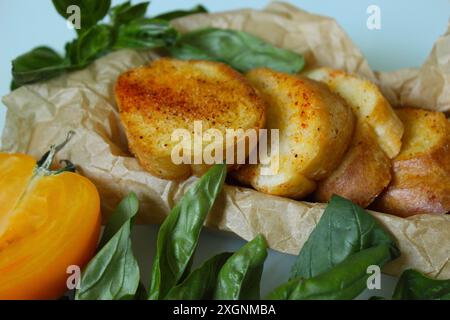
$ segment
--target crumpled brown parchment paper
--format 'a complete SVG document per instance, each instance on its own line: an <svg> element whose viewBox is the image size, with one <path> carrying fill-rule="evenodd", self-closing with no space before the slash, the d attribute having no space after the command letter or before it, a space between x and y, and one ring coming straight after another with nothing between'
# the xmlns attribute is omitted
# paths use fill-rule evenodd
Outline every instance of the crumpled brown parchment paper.
<svg viewBox="0 0 450 320"><path fill-rule="evenodd" d="M173 205L196 178L191 178L181 183L158 179L142 169L136 160L128 153L126 140L114 99L113 88L118 75L130 68L142 65L157 57L154 53L124 50L103 57L84 70L70 73L49 81L23 87L4 97L3 101L8 108L7 117L2 139L2 151L26 153L38 158L53 144L61 141L70 129L77 131L74 139L61 152L59 159L69 159L78 166L80 172L95 183L101 195L103 214L107 215L129 191L137 192L141 205L139 218L141 223L160 223ZM182 32L205 26L212 26L246 31L278 46L290 49L305 55L308 67L327 66L352 72L377 82L393 105L407 105L443 111L450 111L450 32L438 39L429 58L423 66L417 70L409 69L386 73L374 73L361 53L333 19L307 13L285 3L275 2L262 11L246 10L190 16L174 21L174 26ZM212 228L233 232L248 241L260 232L265 236L271 248L291 254L297 254L320 218L325 205L296 201L268 195L249 189L231 186L226 186L206 224ZM387 274L397 275L406 268L414 268L430 275L450 279L450 216L419 215L406 219L381 213L371 212L397 239L402 256L384 269Z"/></svg>

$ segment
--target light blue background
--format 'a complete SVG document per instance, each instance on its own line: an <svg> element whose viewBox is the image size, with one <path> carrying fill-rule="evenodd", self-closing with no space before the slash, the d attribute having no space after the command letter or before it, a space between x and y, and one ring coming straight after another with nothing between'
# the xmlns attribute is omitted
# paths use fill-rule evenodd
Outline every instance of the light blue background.
<svg viewBox="0 0 450 320"><path fill-rule="evenodd" d="M386 71L406 67L415 67L421 65L429 53L434 42L446 30L450 11L450 0L419 0L415 1L399 0L342 0L338 1L326 0L291 0L290 2L308 11L334 17L347 32L366 57L373 69ZM2 96L9 92L10 74L10 62L18 55L36 46L44 44L62 51L64 44L75 36L72 30L67 29L65 22L54 10L49 0L0 0L0 95ZM270 1L258 0L188 0L153 0L150 6L150 14L156 14L170 10L191 7L201 2L211 11L220 11L245 7L262 8ZM270 251L263 277L263 294L286 279L289 269L293 262L293 257ZM238 249L244 242L221 233L208 231L203 234L197 254L197 263L215 252ZM151 259L157 227L138 227L135 233L135 248L147 274L150 269ZM381 30L368 30L366 26L367 15L366 10L370 4L378 5L381 10ZM366 292L362 297L377 295L388 296L394 284L391 278L383 276L382 291ZM0 129L3 128L5 109L0 103ZM125 0L114 0L113 3L120 3Z"/></svg>

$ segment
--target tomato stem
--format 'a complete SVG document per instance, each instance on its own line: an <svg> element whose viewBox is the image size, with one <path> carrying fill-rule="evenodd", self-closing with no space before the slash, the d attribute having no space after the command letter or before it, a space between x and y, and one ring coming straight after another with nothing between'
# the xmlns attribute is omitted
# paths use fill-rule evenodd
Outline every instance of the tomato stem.
<svg viewBox="0 0 450 320"><path fill-rule="evenodd" d="M50 150L44 154L42 158L37 162L36 173L40 173L44 175L50 175L57 174L68 171L75 172L75 166L68 160L62 160L61 162L65 163L65 167L55 171L50 170L52 164L54 160L55 155L70 141L75 133L74 131L70 130L67 134L66 139L61 143L57 145L51 145Z"/></svg>

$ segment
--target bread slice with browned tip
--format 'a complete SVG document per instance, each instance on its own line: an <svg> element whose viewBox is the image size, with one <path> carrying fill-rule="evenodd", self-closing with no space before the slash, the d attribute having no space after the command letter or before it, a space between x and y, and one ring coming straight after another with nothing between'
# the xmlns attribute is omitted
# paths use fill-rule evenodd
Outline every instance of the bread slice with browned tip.
<svg viewBox="0 0 450 320"><path fill-rule="evenodd" d="M381 211L405 217L417 214L444 214L450 212L450 124L443 113L411 108L404 108L395 110L405 127L405 132L403 146L400 153L393 161L393 179L387 190L375 201L374 208Z"/></svg>
<svg viewBox="0 0 450 320"><path fill-rule="evenodd" d="M130 149L144 168L156 176L167 179L182 179L194 174L203 174L209 167L202 159L201 163L194 164L194 157L212 142L203 140L200 148L194 148L193 144L185 145L191 154L192 164L174 163L172 155L173 149L180 144L180 140L174 139L172 135L176 129L186 129L194 140L194 123L201 121L202 133L211 128L216 129L224 136L227 129L258 129L264 126L265 118L265 108L264 101L241 74L222 63L203 61L183 61L167 58L154 61L148 65L127 71L118 78L115 89L116 98L122 121L125 127Z"/></svg>
<svg viewBox="0 0 450 320"><path fill-rule="evenodd" d="M353 138L352 142L340 165L336 169L330 176L319 182L314 195L316 200L320 202L328 202L334 194L344 197L364 208L366 207L387 187L391 180L391 161L380 147L377 142L373 129L365 121L358 121Z"/></svg>
<svg viewBox="0 0 450 320"><path fill-rule="evenodd" d="M266 163L278 163L276 172L262 172L270 165L246 165L233 175L242 183L253 186L257 190L270 194L295 198L305 197L315 189L317 181L326 177L338 166L351 140L354 127L354 117L351 110L340 97L332 93L324 84L305 78L263 68L250 71L246 76L249 81L261 94L267 105L266 118L266 129L278 129L279 145L277 152L271 149Z"/></svg>
<svg viewBox="0 0 450 320"><path fill-rule="evenodd" d="M307 77L324 83L328 85L331 91L341 96L353 110L358 119L365 121L372 127L379 145L389 158L393 158L400 152L403 132L403 125L397 116L389 103L382 94L377 86L369 81L343 71L326 68L319 68L306 73Z"/></svg>
<svg viewBox="0 0 450 320"><path fill-rule="evenodd" d="M391 177L391 160L400 150L403 131L403 125L388 102L383 96L376 85L355 75L349 74L343 71L326 68L318 68L305 74L312 79L325 83L331 91L341 96L352 109L358 121L351 145L342 162L331 175L319 183L315 193L315 199L320 202L328 202L334 194L342 196L363 207L367 207L389 184Z"/></svg>

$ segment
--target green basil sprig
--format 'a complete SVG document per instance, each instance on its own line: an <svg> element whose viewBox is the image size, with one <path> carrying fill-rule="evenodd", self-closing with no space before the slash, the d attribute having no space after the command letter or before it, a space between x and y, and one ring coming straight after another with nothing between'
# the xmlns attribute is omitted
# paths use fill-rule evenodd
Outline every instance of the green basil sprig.
<svg viewBox="0 0 450 320"><path fill-rule="evenodd" d="M137 291L139 285L140 273L137 261L132 251L131 242L131 232L133 221L138 209L138 201L136 195L132 193L123 200L110 219L111 223L107 226L105 235L103 238L104 245L93 259L91 260L82 274L80 285L80 289L76 291L75 300L109 300L132 299Z"/></svg>
<svg viewBox="0 0 450 320"><path fill-rule="evenodd" d="M38 47L18 57L12 61L12 72L13 80L11 84L11 89L19 88L20 86L50 79L64 72L84 68L96 59L113 50L124 48L143 49L164 47L173 43L178 35L165 19L144 19L148 5L148 1L134 5L128 1L110 9L111 0L53 0L54 6L60 15L66 19L73 13L67 13L67 8L72 5L77 5L81 12L81 29L77 29L77 38L65 45L65 53L63 57L54 50L47 47ZM109 12L111 23L107 24L100 23Z"/></svg>
<svg viewBox="0 0 450 320"><path fill-rule="evenodd" d="M303 56L286 49L278 48L250 34L240 31L219 29L215 28L205 28L184 34L179 38L175 46L168 48L170 55L176 58L187 60L194 59L196 60L203 59L223 62L242 72L245 72L258 67L265 67L284 72L293 73L299 72L304 67L304 60Z"/></svg>
<svg viewBox="0 0 450 320"><path fill-rule="evenodd" d="M12 61L12 89L25 85L52 78L64 72L84 68L96 59L111 51L124 48L137 49L163 49L173 57L181 59L202 59L223 62L242 72L261 67L267 67L279 71L294 73L300 71L304 65L303 56L288 50L278 48L260 39L245 32L212 28L207 28L180 35L170 24L171 20L192 14L208 12L205 8L199 5L190 10L177 10L159 15L153 18L146 18L145 16L149 3L148 1L132 5L129 0L110 9L111 0L52 0L56 9L66 20L72 13L67 13L67 8L71 5L78 5L81 10L81 29L77 30L78 37L65 45L65 56L61 56L52 49L40 47L20 56ZM100 23L109 12L110 24Z"/></svg>
<svg viewBox="0 0 450 320"><path fill-rule="evenodd" d="M326 300L337 300L352 299L358 296L367 286L367 280L369 276L367 272L367 267L371 265L377 265L381 267L392 259L389 246L384 245L380 245L359 252L352 255L329 270L315 277L307 279L299 277L291 279L290 281L274 290L268 297L268 299L283 300L317 300L321 299Z"/></svg>
<svg viewBox="0 0 450 320"><path fill-rule="evenodd" d="M151 283L149 295L149 299L163 299L173 287L178 284L191 260L192 256L197 245L201 230L207 215L211 209L217 197L221 190L226 176L227 168L225 164L217 164L210 169L194 186L190 188L180 201L173 209L160 228L157 239L157 247L152 269Z"/></svg>
<svg viewBox="0 0 450 320"><path fill-rule="evenodd" d="M338 196L333 196L316 227L301 250L291 273L291 280L278 288L268 296L272 299L352 299L359 295L366 287L368 277L367 268L372 265L382 267L388 262L400 256L395 242L389 234L363 209L348 200Z"/></svg>
<svg viewBox="0 0 450 320"><path fill-rule="evenodd" d="M254 299L260 299L260 285L264 262L267 256L267 243L262 235L259 235L246 244L229 258L220 270L217 281L217 285L214 294L214 299L225 300Z"/></svg>
<svg viewBox="0 0 450 320"><path fill-rule="evenodd" d="M407 270L402 273L395 289L392 299L397 300L450 300L450 280L439 280L428 277L415 270Z"/></svg>
<svg viewBox="0 0 450 320"><path fill-rule="evenodd" d="M363 250L380 245L386 245L392 250L392 257L396 257L400 254L395 243L390 234L385 231L374 218L363 209L350 201L341 197L334 195L330 201L319 222L298 255L296 262L291 272L291 278L301 277L304 278L310 278L316 276L329 270L352 255Z"/></svg>

